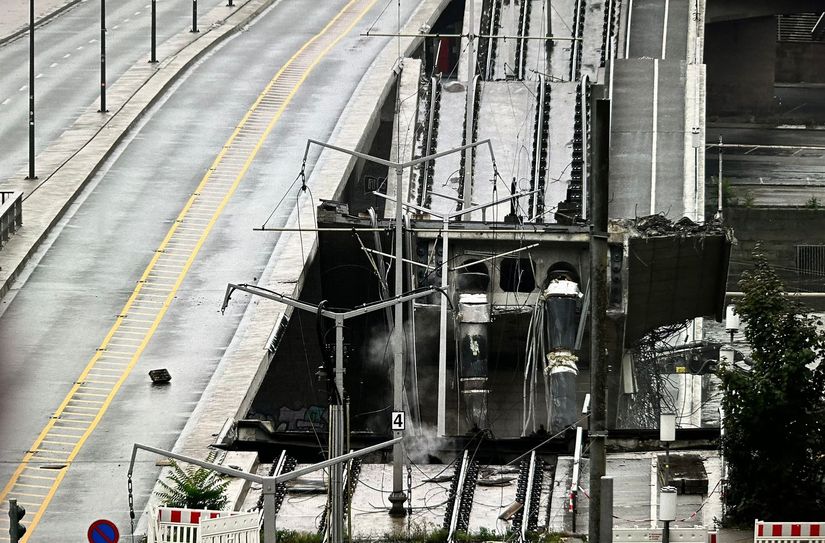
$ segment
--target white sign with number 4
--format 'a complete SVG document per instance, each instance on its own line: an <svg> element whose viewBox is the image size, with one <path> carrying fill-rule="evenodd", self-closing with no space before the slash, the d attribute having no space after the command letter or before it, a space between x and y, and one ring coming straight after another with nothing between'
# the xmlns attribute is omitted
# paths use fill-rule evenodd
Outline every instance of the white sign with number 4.
<svg viewBox="0 0 825 543"><path fill-rule="evenodd" d="M392 431L405 431L405 413L402 411L393 411L391 419L391 427Z"/></svg>

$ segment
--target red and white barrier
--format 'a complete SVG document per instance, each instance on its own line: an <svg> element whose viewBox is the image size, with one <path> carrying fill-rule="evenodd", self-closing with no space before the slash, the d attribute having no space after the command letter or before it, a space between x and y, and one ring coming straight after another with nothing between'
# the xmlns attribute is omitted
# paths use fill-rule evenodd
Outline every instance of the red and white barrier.
<svg viewBox="0 0 825 543"><path fill-rule="evenodd" d="M159 507L158 510L158 521L162 523L179 524L199 524L202 519L211 519L223 516L228 516L230 512L225 511L207 510L195 510L180 508Z"/></svg>
<svg viewBox="0 0 825 543"><path fill-rule="evenodd" d="M801 541L820 542L825 543L825 522L768 522L756 520L754 531L754 542L759 543L764 542L768 543L790 541Z"/></svg>
<svg viewBox="0 0 825 543"><path fill-rule="evenodd" d="M148 529L148 543L166 543L170 542L191 543L197 543L201 541L199 531L201 521L241 514L235 511L198 510L166 507L158 507L156 513L152 515L152 520Z"/></svg>

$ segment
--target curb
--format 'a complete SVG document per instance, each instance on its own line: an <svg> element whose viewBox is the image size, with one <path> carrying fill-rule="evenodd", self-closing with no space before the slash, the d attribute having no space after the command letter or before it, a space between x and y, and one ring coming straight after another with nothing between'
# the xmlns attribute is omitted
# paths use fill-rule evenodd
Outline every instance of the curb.
<svg viewBox="0 0 825 543"><path fill-rule="evenodd" d="M162 65L140 84L109 119L66 160L47 176L47 180L59 173L61 169L69 165L92 143L98 138L112 137L111 143L92 159L93 163L89 169L81 174L82 178L59 202L53 214L46 216L43 226L37 225L33 231L26 232L26 201L33 196L45 197L34 192L28 193L24 199L24 224L8 241L0 254L0 269L5 277L0 277L0 302L4 298L28 261L72 204L77 195L81 192L119 145L127 134L142 118L145 113L162 97L178 78L214 47L243 28L278 0L248 0L244 5L235 5L235 11L208 27L195 39L162 61ZM163 71L189 50L192 56L182 63L140 106L132 103L153 79L163 77ZM139 109L117 135L110 134L111 126L130 104ZM203 42L213 31L225 30L208 43ZM42 152L47 153L52 145L59 144L58 139ZM240 20L227 24L235 15ZM18 245L17 254L11 255L16 244ZM76 127L80 118L67 131ZM31 232L31 240L24 239ZM249 13L243 13L243 9L248 9ZM45 186L45 180L38 188ZM43 228L38 233L37 227Z"/></svg>
<svg viewBox="0 0 825 543"><path fill-rule="evenodd" d="M83 0L70 0L70 2L43 16L36 20L34 25L35 29L50 21L64 12L70 9L82 1ZM13 41L22 35L27 33L29 29L29 25L27 23L26 25L4 37L0 38L0 46L4 45L9 42Z"/></svg>

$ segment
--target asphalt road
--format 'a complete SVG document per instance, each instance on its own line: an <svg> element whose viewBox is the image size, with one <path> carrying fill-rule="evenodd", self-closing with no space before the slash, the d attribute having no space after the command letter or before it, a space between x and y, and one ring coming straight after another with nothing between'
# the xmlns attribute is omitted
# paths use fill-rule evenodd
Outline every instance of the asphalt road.
<svg viewBox="0 0 825 543"><path fill-rule="evenodd" d="M822 205L825 201L825 169L822 165L825 158L825 130L781 129L756 126L752 127L741 126L731 127L708 125L708 144L718 143L720 134L725 144L776 145L798 147L817 147L822 149L725 149L723 157L723 177L733 186L734 196L741 204L758 205L799 206L804 205L814 198ZM718 176L718 148L710 148L706 155L706 174L708 179Z"/></svg>
<svg viewBox="0 0 825 543"><path fill-rule="evenodd" d="M291 0L278 4L253 24L201 60L145 120L84 191L77 204L52 235L23 286L15 290L0 305L0 382L5 392L0 403L0 485L5 482L98 347L168 229L254 99L287 59L341 9L346 1ZM321 61L289 104L198 255L176 297L138 363L71 467L35 532L37 541L81 541L91 520L109 517L128 533L126 470L133 441L171 449L235 333L245 306L238 299L222 317L219 311L226 282L253 282L269 259L278 235L251 232L262 224L299 170L306 138L326 139L359 80L387 39L358 37L358 32L373 22L383 6L377 3L366 17ZM135 476L135 508L141 511L159 471L154 458L142 457ZM152 386L146 372L157 367L169 368L173 381L166 387ZM394 30L394 13L373 27L380 33ZM290 208L284 206L275 215L274 224L284 221ZM405 1L403 19L415 7ZM311 169L317 154L313 152L308 165Z"/></svg>
<svg viewBox="0 0 825 543"><path fill-rule="evenodd" d="M70 126L89 105L100 98L100 1L84 0L50 22L35 29L35 152L39 153ZM28 128L29 40L27 34L0 47L0 142L0 181L17 174L28 165ZM107 79L109 86L132 65L142 60L148 61L150 45L150 0L110 0L107 4L106 63ZM191 27L191 2L157 1L157 46L172 36ZM224 4L225 0L199 0L198 11L202 13Z"/></svg>
<svg viewBox="0 0 825 543"><path fill-rule="evenodd" d="M652 58L684 60L687 52L687 39L689 19L688 15L689 3L684 1L674 0L633 0L630 18L630 34L628 46L629 53L628 58Z"/></svg>
<svg viewBox="0 0 825 543"><path fill-rule="evenodd" d="M614 73L613 113L611 131L611 183L610 210L611 216L632 217L661 212L676 220L688 212L683 210L684 178L684 97L685 73L680 63L643 59L628 59L617 63ZM655 199L650 198L655 190Z"/></svg>

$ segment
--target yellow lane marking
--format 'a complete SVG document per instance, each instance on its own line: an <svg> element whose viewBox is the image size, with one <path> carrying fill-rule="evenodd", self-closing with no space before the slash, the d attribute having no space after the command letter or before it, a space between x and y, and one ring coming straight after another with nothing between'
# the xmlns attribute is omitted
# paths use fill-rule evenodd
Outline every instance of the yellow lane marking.
<svg viewBox="0 0 825 543"><path fill-rule="evenodd" d="M24 472L40 461L57 463L57 474L43 499L42 503L30 505L38 508L21 543L26 543L34 532L76 456L99 423L122 385L137 363L157 329L209 234L281 116L309 75L330 50L352 29L375 4L378 0L350 0L321 31L304 44L278 71L245 114L166 234L111 328L81 374L22 460L0 494L0 504L16 488L25 486L19 480L28 476ZM65 458L43 457L40 445L59 430L72 432L75 428L83 433ZM105 392L105 398L90 422L66 420L64 416L77 417L90 416L68 410L70 401L90 389ZM125 325L132 330L144 328L143 338L132 353L107 349L116 335ZM117 380L107 380L105 376L96 375L95 371L110 371L95 366L102 357L130 356ZM156 288L157 280L147 285L150 275L156 268L176 270L179 274L168 288ZM131 309L153 299L159 302L154 318L147 320L128 316ZM172 248L178 232L196 238L189 241L191 248L188 252ZM290 88L285 94L274 97L268 96L285 84ZM267 122L257 122L260 116L267 116ZM86 383L109 386L90 387ZM318 41L327 34L331 34L327 40Z"/></svg>

